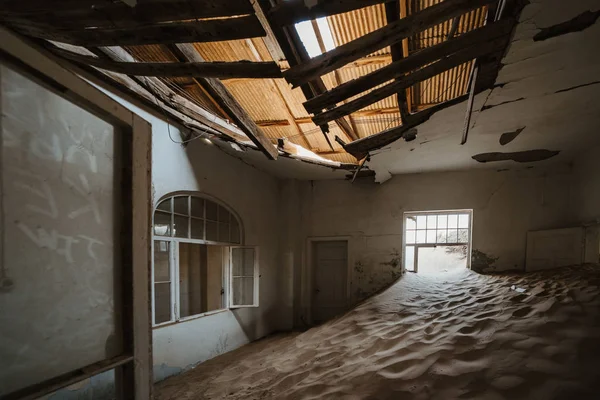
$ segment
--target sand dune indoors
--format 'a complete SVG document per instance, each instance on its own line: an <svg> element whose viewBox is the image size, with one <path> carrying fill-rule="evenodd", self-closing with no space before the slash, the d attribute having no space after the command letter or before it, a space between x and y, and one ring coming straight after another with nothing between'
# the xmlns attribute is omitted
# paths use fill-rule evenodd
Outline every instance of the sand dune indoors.
<svg viewBox="0 0 600 400"><path fill-rule="evenodd" d="M157 399L477 399L600 399L600 268L594 265L528 274L480 275L465 269L436 276L407 274L391 287L339 318L300 334L279 335L246 346L201 364L191 371L159 383L155 392Z"/></svg>

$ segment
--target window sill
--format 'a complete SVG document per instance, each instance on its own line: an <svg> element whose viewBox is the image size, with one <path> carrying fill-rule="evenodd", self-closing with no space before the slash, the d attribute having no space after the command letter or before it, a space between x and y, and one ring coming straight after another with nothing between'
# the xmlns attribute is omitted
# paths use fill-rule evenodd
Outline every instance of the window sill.
<svg viewBox="0 0 600 400"><path fill-rule="evenodd" d="M152 329L157 329L177 324L186 322L204 317L217 314L228 311L231 311L231 309L227 308L220 309L211 311L187 317L174 321L170 321L158 324L152 326Z"/></svg>

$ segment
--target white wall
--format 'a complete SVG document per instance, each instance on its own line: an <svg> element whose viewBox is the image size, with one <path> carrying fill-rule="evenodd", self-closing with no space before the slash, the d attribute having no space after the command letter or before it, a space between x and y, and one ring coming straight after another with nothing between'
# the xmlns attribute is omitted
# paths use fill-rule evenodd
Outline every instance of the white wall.
<svg viewBox="0 0 600 400"><path fill-rule="evenodd" d="M220 200L237 212L241 219L244 229L245 245L259 245L260 288L259 307L231 310L153 329L154 374L157 381L178 373L208 359L262 337L276 330L290 329L291 324L281 320L278 305L280 283L279 232L279 198L280 184L279 180L226 154L215 145L210 145L201 139L192 141L185 147L173 141L182 141L179 132L176 128L123 100L113 96L118 101L151 123L153 132L152 157L152 180L154 206L162 196L171 192L184 190L205 193Z"/></svg>
<svg viewBox="0 0 600 400"><path fill-rule="evenodd" d="M493 170L419 174L397 176L381 185L359 180L353 184L347 181L309 182L287 181L283 190L284 202L297 205L301 215L294 220L288 230L298 232L296 238L283 240L283 251L293 252L297 295L302 291L300 278L307 275L301 272L305 266L305 237L351 236L349 247L351 267L351 304L393 282L401 268L403 213L409 211L456 209L473 209L473 249L493 260L492 267L497 270L524 269L527 231L572 226L573 214L570 207L572 174L568 165L548 171L540 171L520 166L520 171L498 171ZM296 311L307 312L309 293L296 297ZM302 316L298 316L295 322L300 325Z"/></svg>

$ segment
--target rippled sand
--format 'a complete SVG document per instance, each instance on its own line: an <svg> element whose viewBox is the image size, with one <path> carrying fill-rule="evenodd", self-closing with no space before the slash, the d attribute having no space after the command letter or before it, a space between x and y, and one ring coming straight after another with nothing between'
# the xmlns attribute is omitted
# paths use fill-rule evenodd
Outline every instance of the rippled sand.
<svg viewBox="0 0 600 400"><path fill-rule="evenodd" d="M246 346L201 364L193 370L159 383L155 393L157 399L443 399L600 399L600 267L584 266L539 273L484 276L465 270L447 273L437 277L409 273L388 289L339 318L300 334L279 335ZM512 289L512 285L525 290L524 294Z"/></svg>

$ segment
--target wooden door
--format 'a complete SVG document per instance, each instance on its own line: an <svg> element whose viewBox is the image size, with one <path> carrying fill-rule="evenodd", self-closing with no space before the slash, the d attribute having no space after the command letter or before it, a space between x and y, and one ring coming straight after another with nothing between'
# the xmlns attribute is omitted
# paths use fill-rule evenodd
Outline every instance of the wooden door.
<svg viewBox="0 0 600 400"><path fill-rule="evenodd" d="M345 311L347 304L347 290L348 246L347 241L315 241L312 245L313 287L312 312L312 318L314 323L321 323L326 321Z"/></svg>

